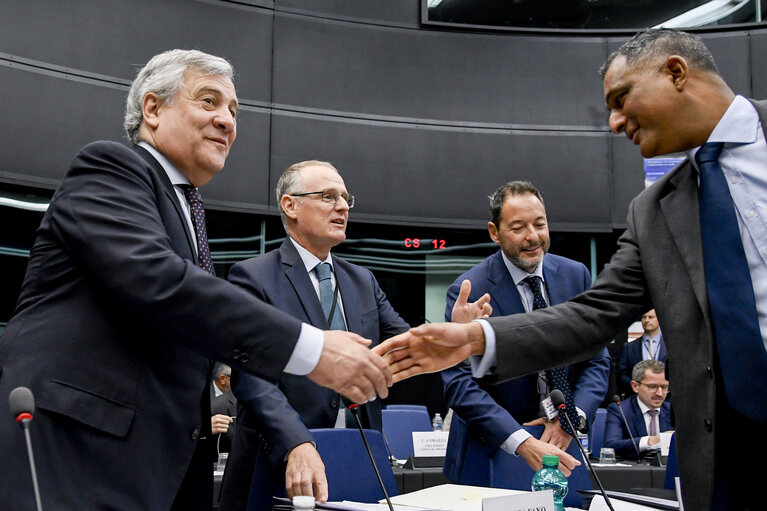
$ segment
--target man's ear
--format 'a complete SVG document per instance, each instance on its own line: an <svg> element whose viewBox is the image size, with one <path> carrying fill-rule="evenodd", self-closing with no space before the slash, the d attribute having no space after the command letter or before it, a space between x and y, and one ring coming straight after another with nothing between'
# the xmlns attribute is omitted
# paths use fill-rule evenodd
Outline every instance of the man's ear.
<svg viewBox="0 0 767 511"><path fill-rule="evenodd" d="M159 112L162 106L160 99L156 93L150 92L145 95L142 101L142 106L143 124L145 124L152 129L156 129L159 124Z"/></svg>
<svg viewBox="0 0 767 511"><path fill-rule="evenodd" d="M688 65L686 61L682 56L673 55L668 57L663 67L662 71L670 76L674 85L680 92L685 88L688 77L689 71Z"/></svg>
<svg viewBox="0 0 767 511"><path fill-rule="evenodd" d="M491 221L489 222L488 223L488 229L489 235L493 242L500 245L500 240L497 226Z"/></svg>
<svg viewBox="0 0 767 511"><path fill-rule="evenodd" d="M292 220L296 220L296 207L298 202L295 197L288 195L283 195L280 201L280 206L286 217Z"/></svg>
<svg viewBox="0 0 767 511"><path fill-rule="evenodd" d="M637 393L638 393L639 387L639 383L633 380L631 382L631 386L634 392Z"/></svg>

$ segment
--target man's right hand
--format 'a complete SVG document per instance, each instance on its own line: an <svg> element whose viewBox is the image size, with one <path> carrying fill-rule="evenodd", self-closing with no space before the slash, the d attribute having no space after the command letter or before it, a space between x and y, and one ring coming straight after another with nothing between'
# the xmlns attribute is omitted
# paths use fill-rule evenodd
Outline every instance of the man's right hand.
<svg viewBox="0 0 767 511"><path fill-rule="evenodd" d="M211 428L213 434L226 433L228 430L230 425L233 421L232 417L226 415L220 414L216 414L211 417Z"/></svg>
<svg viewBox="0 0 767 511"><path fill-rule="evenodd" d="M542 459L543 455L554 455L558 456L560 461L559 468L568 478L573 469L582 464L569 454L553 445L531 437L520 444L517 448L517 454L523 457L531 468L536 471L542 468Z"/></svg>
<svg viewBox="0 0 767 511"><path fill-rule="evenodd" d="M367 348L371 341L351 332L334 330L324 332L324 344L320 359L315 369L307 375L315 383L328 387L345 396L355 403L362 404L373 400L377 397L386 398L388 394L388 389L392 384L392 375L388 363L376 353Z"/></svg>
<svg viewBox="0 0 767 511"><path fill-rule="evenodd" d="M285 477L287 495L291 498L298 495L314 496L316 501L326 502L328 498L328 487L324 464L313 443L307 442L297 446L290 451L287 457L287 465Z"/></svg>

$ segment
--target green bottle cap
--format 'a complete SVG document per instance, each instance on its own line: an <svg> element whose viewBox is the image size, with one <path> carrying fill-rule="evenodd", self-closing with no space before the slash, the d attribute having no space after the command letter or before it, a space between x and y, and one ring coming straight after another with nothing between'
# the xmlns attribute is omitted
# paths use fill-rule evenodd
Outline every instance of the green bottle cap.
<svg viewBox="0 0 767 511"><path fill-rule="evenodd" d="M542 464L545 466L553 467L557 467L559 463L559 457L556 455L543 455L542 458Z"/></svg>

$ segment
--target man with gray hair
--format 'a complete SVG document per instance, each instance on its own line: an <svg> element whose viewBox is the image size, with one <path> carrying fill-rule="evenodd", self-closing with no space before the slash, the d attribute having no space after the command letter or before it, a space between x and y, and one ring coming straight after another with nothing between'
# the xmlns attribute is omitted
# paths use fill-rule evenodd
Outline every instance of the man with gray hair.
<svg viewBox="0 0 767 511"><path fill-rule="evenodd" d="M0 395L7 396L14 385L26 385L36 394L38 412L33 428L39 456L37 466L44 509L138 509L149 511L209 509L212 501L212 476L209 454L198 439L209 434L211 358L274 382L283 370L302 375L362 403L387 394L392 377L385 363L364 346L370 342L350 332L324 332L273 308L225 280L214 277L199 191L223 166L236 135L237 101L231 65L224 59L196 51L172 50L153 57L133 82L126 105L125 128L134 148L114 142L95 142L81 149L55 194L37 232L17 308L0 341ZM4 465L18 469L5 471L0 481L0 509L30 510L35 507L23 439L10 420L0 421ZM0 415L8 418L7 400L2 400Z"/></svg>
<svg viewBox="0 0 767 511"><path fill-rule="evenodd" d="M235 264L229 274L229 279L264 301L300 320L319 327L355 332L373 341L373 345L410 328L392 307L371 271L334 255L331 250L345 240L350 209L355 205L355 197L349 194L343 179L335 167L329 162L310 160L291 165L283 173L275 189L287 237L279 248L263 255ZM324 388L303 376L285 374L280 376L277 386L249 375L235 372L232 385L238 403L237 426L232 455L224 479L221 502L222 509L269 509L274 495L285 489L288 495L314 495L317 500L325 501L329 494L323 463L315 449L309 428L346 427L345 407L337 392ZM364 427L381 430L382 424L380 399L358 408ZM490 298L486 296L478 298L476 311Z"/></svg>

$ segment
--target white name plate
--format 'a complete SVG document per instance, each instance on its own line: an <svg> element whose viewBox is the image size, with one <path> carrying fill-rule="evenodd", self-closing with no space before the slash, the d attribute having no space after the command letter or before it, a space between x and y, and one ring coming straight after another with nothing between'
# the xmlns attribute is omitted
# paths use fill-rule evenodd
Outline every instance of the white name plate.
<svg viewBox="0 0 767 511"><path fill-rule="evenodd" d="M449 432L443 431L426 431L424 432L412 432L414 451L414 456L419 457L444 457L446 454L446 449L448 440Z"/></svg>
<svg viewBox="0 0 767 511"><path fill-rule="evenodd" d="M487 498L482 500L482 511L555 511L553 495L553 490L546 490L544 491L523 493L512 495Z"/></svg>

